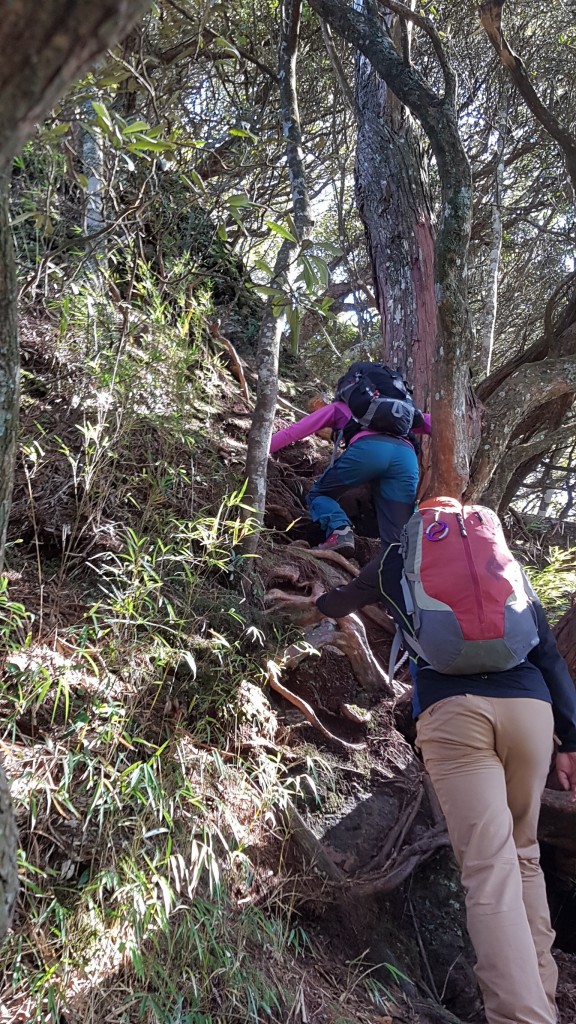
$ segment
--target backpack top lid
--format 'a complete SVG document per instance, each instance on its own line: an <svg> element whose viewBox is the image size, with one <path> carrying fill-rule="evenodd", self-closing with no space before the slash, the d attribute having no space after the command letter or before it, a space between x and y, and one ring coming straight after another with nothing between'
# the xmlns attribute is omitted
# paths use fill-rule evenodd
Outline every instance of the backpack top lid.
<svg viewBox="0 0 576 1024"><path fill-rule="evenodd" d="M461 513L464 507L460 501L446 496L432 498L423 500L418 503L418 511L429 508L438 509L442 509L451 512Z"/></svg>
<svg viewBox="0 0 576 1024"><path fill-rule="evenodd" d="M361 428L384 434L406 437L413 425L421 426L422 415L415 407L406 384L401 374L382 363L368 362L358 362L352 364L338 382L336 388L335 399L344 402L350 410L354 419Z"/></svg>
<svg viewBox="0 0 576 1024"><path fill-rule="evenodd" d="M357 361L351 364L338 381L336 387L336 397L339 397L342 390L347 391L363 378L373 383L384 397L405 398L412 393L400 371L394 370L382 362Z"/></svg>

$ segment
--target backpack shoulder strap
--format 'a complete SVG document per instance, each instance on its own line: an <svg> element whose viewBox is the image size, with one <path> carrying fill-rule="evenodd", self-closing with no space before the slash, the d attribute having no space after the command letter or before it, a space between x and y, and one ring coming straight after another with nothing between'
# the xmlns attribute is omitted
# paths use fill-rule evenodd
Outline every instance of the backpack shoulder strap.
<svg viewBox="0 0 576 1024"><path fill-rule="evenodd" d="M415 638L407 634L396 624L396 630L390 652L388 668L389 681L392 683L398 660L398 655L403 645L406 649L410 648L411 652L421 658L424 663L426 663L423 650L418 642Z"/></svg>

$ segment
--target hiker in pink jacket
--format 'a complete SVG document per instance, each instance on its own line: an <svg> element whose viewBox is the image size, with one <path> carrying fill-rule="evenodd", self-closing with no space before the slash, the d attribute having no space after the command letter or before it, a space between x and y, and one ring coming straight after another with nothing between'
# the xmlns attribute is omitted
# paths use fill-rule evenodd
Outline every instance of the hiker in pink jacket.
<svg viewBox="0 0 576 1024"><path fill-rule="evenodd" d="M394 436L364 429L358 425L345 402L335 401L316 410L299 421L275 433L272 438L270 449L271 454L324 428L330 428L336 433L342 431L346 449L315 483L307 496L307 502L311 518L323 528L327 539L319 547L337 551L348 557L354 553L355 541L351 522L337 501L347 490L370 482L377 516L380 540L385 545L398 542L402 528L414 510L419 474L416 452L409 438ZM431 434L430 415L416 411L412 433Z"/></svg>

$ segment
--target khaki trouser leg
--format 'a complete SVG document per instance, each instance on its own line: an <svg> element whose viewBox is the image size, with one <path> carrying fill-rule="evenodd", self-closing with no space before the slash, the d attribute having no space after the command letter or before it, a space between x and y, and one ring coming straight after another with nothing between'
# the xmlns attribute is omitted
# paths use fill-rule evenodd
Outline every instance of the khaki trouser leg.
<svg viewBox="0 0 576 1024"><path fill-rule="evenodd" d="M488 1024L555 1024L554 996L556 976L550 948L553 937L538 858L536 835L539 804L551 758L553 725L551 707L542 701L520 698L487 698L470 695L451 697L427 709L418 719L418 743L443 810L466 892L467 924L477 957L476 974L483 993Z"/></svg>
<svg viewBox="0 0 576 1024"><path fill-rule="evenodd" d="M497 716L496 751L504 766L508 803L513 819L513 837L517 852L522 881L522 895L538 958L540 977L551 1007L555 1014L555 998L558 976L558 970L550 951L554 939L543 873L540 868L537 829L542 794L549 769L552 744L550 738L553 727L551 708L542 702L525 699L502 700L492 702ZM518 741L519 732L525 737L525 744L519 750Z"/></svg>

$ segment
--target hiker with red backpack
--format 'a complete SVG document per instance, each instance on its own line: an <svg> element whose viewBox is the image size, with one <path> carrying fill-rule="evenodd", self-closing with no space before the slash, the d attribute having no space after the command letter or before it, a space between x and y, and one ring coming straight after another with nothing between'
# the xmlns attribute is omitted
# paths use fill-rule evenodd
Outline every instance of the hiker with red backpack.
<svg viewBox="0 0 576 1024"><path fill-rule="evenodd" d="M468 928L477 957L476 971L489 1024L555 1024L557 969L551 953L553 938L537 839L538 810L552 759L554 733L559 741L555 767L560 786L576 799L576 690L538 598L508 548L497 515L483 506L464 506L448 497L423 502L404 528L400 545L391 546L384 554L384 572L374 558L351 583L311 599L318 614L337 619L381 598L392 613L412 660L417 742L443 811L465 890Z"/></svg>
<svg viewBox="0 0 576 1024"><path fill-rule="evenodd" d="M338 382L334 401L273 435L270 450L271 454L326 427L330 427L335 435L335 451L342 441L346 449L313 485L306 499L312 519L325 531L326 541L318 546L350 557L354 552L355 540L351 522L337 500L348 490L366 483L371 483L380 539L384 545L398 541L401 529L414 510L419 473L417 457L410 434L430 434L430 417L415 406L402 375L381 363L359 363L353 364Z"/></svg>

